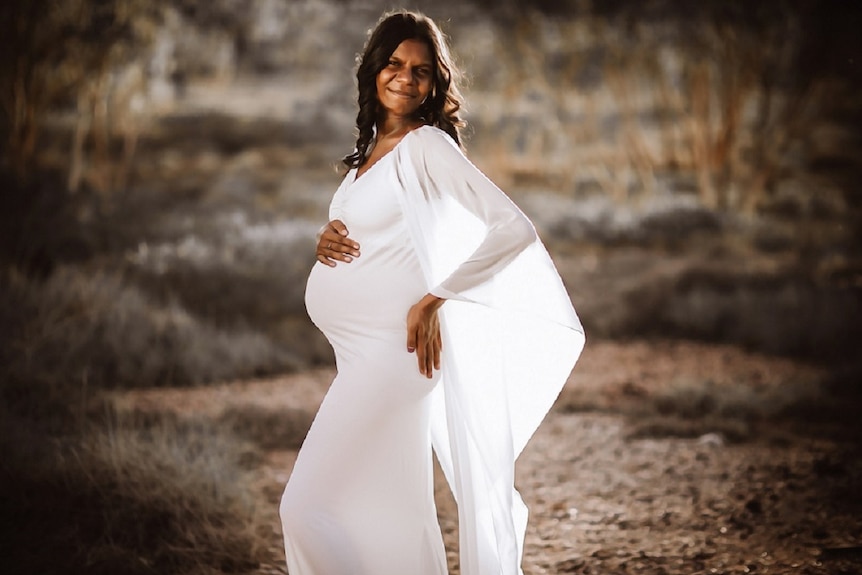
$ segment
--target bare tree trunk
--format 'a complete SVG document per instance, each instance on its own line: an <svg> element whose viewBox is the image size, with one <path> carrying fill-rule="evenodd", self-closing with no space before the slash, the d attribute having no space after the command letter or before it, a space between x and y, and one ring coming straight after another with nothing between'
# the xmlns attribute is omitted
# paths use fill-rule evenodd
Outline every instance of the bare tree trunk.
<svg viewBox="0 0 862 575"><path fill-rule="evenodd" d="M131 119L131 125L124 130L123 154L115 182L115 190L124 190L128 184L129 175L136 150L139 133L138 125L136 119Z"/></svg>
<svg viewBox="0 0 862 575"><path fill-rule="evenodd" d="M108 100L111 94L106 81L107 74L104 68L100 72L93 93L92 104L93 108L92 119L93 156L92 161L93 169L91 175L94 188L104 195L110 191L111 175L112 168L110 154L110 130L108 118Z"/></svg>
<svg viewBox="0 0 862 575"><path fill-rule="evenodd" d="M710 144L711 138L710 105L710 71L708 63L702 61L693 68L689 85L691 108L689 122L694 165L697 175L699 192L703 205L712 208L716 207L716 196L714 183L712 179Z"/></svg>
<svg viewBox="0 0 862 575"><path fill-rule="evenodd" d="M91 126L90 115L88 107L89 91L83 89L78 93L77 100L77 113L75 131L72 146L70 169L68 181L68 191L74 193L79 190L84 171L84 145L86 138Z"/></svg>

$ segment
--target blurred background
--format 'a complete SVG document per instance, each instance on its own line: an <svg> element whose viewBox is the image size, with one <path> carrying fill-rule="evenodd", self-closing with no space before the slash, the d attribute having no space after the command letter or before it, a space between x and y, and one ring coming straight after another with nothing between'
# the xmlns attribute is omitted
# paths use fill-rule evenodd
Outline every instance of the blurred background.
<svg viewBox="0 0 862 575"><path fill-rule="evenodd" d="M244 487L259 470L262 427L289 442L300 443L310 415L234 410L209 419L119 407L115 395L123 390L185 387L331 369L329 346L305 316L303 294L315 241L354 139L356 57L388 0L6 0L2 12L0 144L0 351L3 508L15 533L4 537L2 555L28 573L245 572L259 567L267 523ZM824 374L798 403L819 404L818 417L857 431L862 315L862 5L853 2L676 0L418 0L407 6L426 12L451 36L455 57L466 72L467 153L533 219L558 266L592 342L695 341L793 360ZM47 538L63 566L26 543ZM602 403L580 396L569 408ZM788 417L814 417L798 410Z"/></svg>

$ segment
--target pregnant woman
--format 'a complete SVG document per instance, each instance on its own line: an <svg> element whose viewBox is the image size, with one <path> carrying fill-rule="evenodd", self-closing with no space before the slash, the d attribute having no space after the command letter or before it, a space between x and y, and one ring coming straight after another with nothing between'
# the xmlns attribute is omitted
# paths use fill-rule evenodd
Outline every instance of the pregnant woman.
<svg viewBox="0 0 862 575"><path fill-rule="evenodd" d="M279 506L290 575L446 575L446 558L433 499L432 445L458 504L461 568L463 575L519 575L527 512L514 486L514 461L558 395L583 346L583 331L559 276L530 222L516 206L464 156L460 147L460 94L444 37L431 19L411 11L384 15L367 42L358 71L357 143L354 153L344 158L349 170L331 202L330 221L318 237L317 262L308 279L305 302L310 316L335 349L337 373L303 445Z"/></svg>

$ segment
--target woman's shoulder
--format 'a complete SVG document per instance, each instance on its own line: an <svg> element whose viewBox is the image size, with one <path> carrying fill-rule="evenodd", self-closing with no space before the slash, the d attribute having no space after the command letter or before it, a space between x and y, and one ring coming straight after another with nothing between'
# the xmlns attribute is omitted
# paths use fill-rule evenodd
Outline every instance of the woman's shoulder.
<svg viewBox="0 0 862 575"><path fill-rule="evenodd" d="M454 148L460 150L458 146L449 134L440 128L426 124L413 129L410 133L421 146L432 150L441 148L446 149Z"/></svg>

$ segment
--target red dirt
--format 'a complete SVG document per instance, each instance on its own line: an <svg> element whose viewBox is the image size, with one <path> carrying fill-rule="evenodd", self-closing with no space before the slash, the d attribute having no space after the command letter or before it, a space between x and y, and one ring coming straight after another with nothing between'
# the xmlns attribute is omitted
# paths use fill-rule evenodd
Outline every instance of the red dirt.
<svg viewBox="0 0 862 575"><path fill-rule="evenodd" d="M571 413L558 409L551 413L518 461L517 484L532 513L525 548L524 570L527 575L574 573L589 574L637 573L642 574L757 573L848 574L862 572L862 512L854 485L858 485L862 464L846 456L846 445L837 440L792 435L756 437L739 444L730 444L717 432L694 438L631 439L625 415L605 412ZM743 385L757 389L774 389L788 381L812 381L823 376L818 369L787 360L752 354L730 346L714 346L684 342L590 343L559 403L564 408L586 404L604 410L613 410L615 400L643 398L677 382L709 379L720 389ZM135 391L116 396L121 406L217 417L225 408L247 405L314 411L334 371L323 369L266 380L241 382L203 388ZM270 450L260 470L259 492L263 505L272 510L272 564L260 566L259 573L285 573L277 512L278 499L295 460L295 450ZM457 519L455 506L438 472L438 508L452 575L457 575Z"/></svg>

